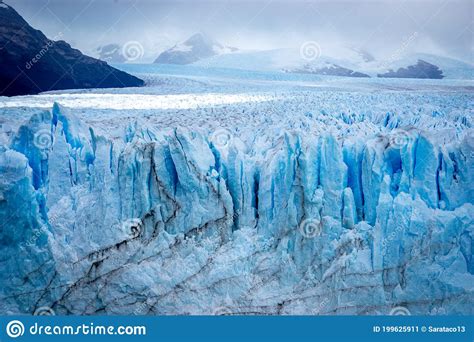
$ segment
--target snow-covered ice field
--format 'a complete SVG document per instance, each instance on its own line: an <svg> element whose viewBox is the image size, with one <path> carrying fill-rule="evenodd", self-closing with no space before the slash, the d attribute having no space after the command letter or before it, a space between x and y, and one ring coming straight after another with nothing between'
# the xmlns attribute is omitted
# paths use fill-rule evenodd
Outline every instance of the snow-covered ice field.
<svg viewBox="0 0 474 342"><path fill-rule="evenodd" d="M0 280L0 313L31 313L41 307L50 307L58 313L91 314L386 314L401 308L413 314L473 314L474 300L474 138L473 133L474 81L346 78L186 66L129 65L118 66L147 80L147 87L80 91L59 91L33 96L0 98L0 242L1 267L12 276Z"/></svg>

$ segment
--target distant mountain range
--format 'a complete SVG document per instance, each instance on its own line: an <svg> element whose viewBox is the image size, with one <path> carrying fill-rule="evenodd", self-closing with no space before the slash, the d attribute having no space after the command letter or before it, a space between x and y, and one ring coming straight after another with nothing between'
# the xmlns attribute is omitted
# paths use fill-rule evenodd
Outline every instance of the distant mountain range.
<svg viewBox="0 0 474 342"><path fill-rule="evenodd" d="M181 65L194 63L210 57L216 56L233 52L235 52L239 49L222 45L213 39L201 33L195 34L185 41L176 45L160 54L154 63L165 64L181 64Z"/></svg>
<svg viewBox="0 0 474 342"><path fill-rule="evenodd" d="M474 79L474 65L464 62L454 58L447 57L431 54L417 53L407 55L399 58L387 64L382 63L382 67L378 61L375 65L366 64L365 68L372 76L404 78L430 78L435 79L439 78L458 79Z"/></svg>
<svg viewBox="0 0 474 342"><path fill-rule="evenodd" d="M73 48L62 40L57 41L49 40L41 31L33 29L13 8L0 1L0 95L9 96L31 94L52 90L87 88L116 88L142 86L144 82L138 78L111 67L107 63L82 54L79 50Z"/></svg>
<svg viewBox="0 0 474 342"><path fill-rule="evenodd" d="M436 79L440 79L444 78L443 71L439 67L435 65L420 59L418 59L417 63L406 67L402 67L395 71L391 70L385 73L376 75L379 77L388 78L405 78Z"/></svg>
<svg viewBox="0 0 474 342"><path fill-rule="evenodd" d="M407 78L430 79L440 79L444 78L443 72L439 67L435 65L420 59L419 58L416 64L405 66L407 67L401 67L396 70L391 69L386 72L377 74L377 77L384 78ZM307 64L303 67L288 70L288 72L335 76L356 77L371 77L370 75L343 67L336 64L327 63L327 65L323 66L311 67L313 66Z"/></svg>
<svg viewBox="0 0 474 342"><path fill-rule="evenodd" d="M292 73L302 73L332 76L359 77L383 77L406 78L426 78L437 79L441 78L460 79L474 79L474 65L452 58L428 54L412 54L395 58L388 61L378 60L367 52L351 48L346 48L338 50L338 57L323 54L309 61L302 57L299 49L286 48L263 51L238 51L234 53L217 55L194 63L196 65L203 65L221 68L234 68L248 70L259 70L263 71L280 70Z"/></svg>

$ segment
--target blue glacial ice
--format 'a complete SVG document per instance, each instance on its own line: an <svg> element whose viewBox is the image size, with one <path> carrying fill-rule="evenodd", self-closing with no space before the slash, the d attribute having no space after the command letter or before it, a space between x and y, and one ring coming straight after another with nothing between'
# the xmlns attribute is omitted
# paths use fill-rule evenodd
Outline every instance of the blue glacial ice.
<svg viewBox="0 0 474 342"><path fill-rule="evenodd" d="M388 314L393 307L403 306L413 314L474 314L474 144L471 95L455 93L340 91L302 91L293 89L294 93L226 94L163 95L157 96L117 94L49 94L22 98L22 106L6 100L0 116L3 123L0 150L0 265L4 276L0 281L0 312L4 314L31 313L44 305L61 314ZM111 108L115 100L123 102L115 109L93 104L108 100Z"/></svg>

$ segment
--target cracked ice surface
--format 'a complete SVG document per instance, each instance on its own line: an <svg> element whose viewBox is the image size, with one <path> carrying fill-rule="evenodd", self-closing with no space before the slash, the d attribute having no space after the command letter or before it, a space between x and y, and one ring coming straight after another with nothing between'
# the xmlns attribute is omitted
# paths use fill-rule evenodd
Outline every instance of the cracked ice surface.
<svg viewBox="0 0 474 342"><path fill-rule="evenodd" d="M155 88L143 88L143 94L123 93L62 93L0 99L0 219L0 263L4 276L0 282L0 313L31 313L43 305L65 314L385 314L398 305L408 308L412 314L473 314L474 295L473 231L474 173L472 90L468 85L462 91L439 80L438 91L392 89L391 80L372 86L320 85L318 90L282 83L273 89L256 81L252 93L227 80L199 81L185 77L154 77L162 81L157 89L190 84L178 94L151 94Z"/></svg>

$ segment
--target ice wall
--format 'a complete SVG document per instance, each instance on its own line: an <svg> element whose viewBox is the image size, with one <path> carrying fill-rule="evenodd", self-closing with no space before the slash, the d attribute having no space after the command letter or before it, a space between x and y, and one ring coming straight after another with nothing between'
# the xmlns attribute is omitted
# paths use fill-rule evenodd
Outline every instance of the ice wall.
<svg viewBox="0 0 474 342"><path fill-rule="evenodd" d="M474 300L473 236L474 232L474 138L471 132L446 144L419 128L393 128L384 133L340 137L329 132L314 135L283 132L276 138L250 147L234 142L216 140L191 130L175 129L165 133L130 124L120 139L111 139L98 134L68 109L55 104L51 110L37 111L0 150L0 216L3 222L0 234L0 264L5 276L0 281L0 313L32 313L44 305L62 314L234 314L387 314L393 307L404 306L413 314L473 314Z"/></svg>

